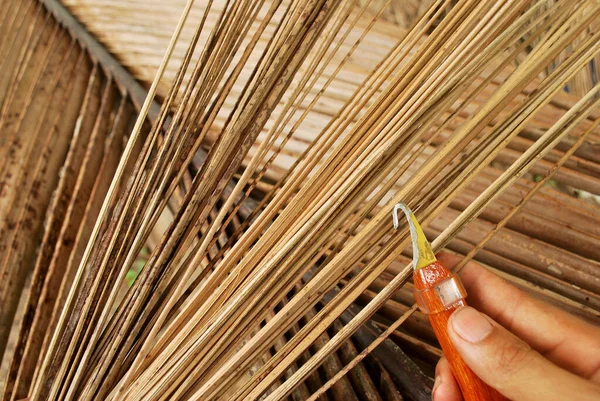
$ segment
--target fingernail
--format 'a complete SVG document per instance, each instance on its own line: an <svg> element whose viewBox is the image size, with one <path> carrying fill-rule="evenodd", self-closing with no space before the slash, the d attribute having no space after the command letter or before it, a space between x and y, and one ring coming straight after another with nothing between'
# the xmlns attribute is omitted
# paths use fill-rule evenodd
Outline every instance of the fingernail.
<svg viewBox="0 0 600 401"><path fill-rule="evenodd" d="M436 376L434 384L432 391L432 399L435 400L435 395L436 391L441 384L442 380L441 376Z"/></svg>
<svg viewBox="0 0 600 401"><path fill-rule="evenodd" d="M491 332L493 328L489 320L482 314L476 310L470 307L464 307L452 314L451 319L452 328L457 334L465 340L472 343L477 343L485 339Z"/></svg>

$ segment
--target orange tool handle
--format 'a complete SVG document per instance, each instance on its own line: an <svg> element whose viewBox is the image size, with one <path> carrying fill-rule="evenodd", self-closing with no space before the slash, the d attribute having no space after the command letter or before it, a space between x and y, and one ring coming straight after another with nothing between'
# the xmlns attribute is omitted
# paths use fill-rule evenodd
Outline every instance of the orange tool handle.
<svg viewBox="0 0 600 401"><path fill-rule="evenodd" d="M465 401L502 401L507 399L482 381L467 365L451 342L447 330L448 321L452 313L457 309L466 305L466 293L459 279L440 263L436 261L428 266L415 270L413 275L415 288L415 297L421 310L428 315L431 324L445 356L449 362L452 372L459 385Z"/></svg>

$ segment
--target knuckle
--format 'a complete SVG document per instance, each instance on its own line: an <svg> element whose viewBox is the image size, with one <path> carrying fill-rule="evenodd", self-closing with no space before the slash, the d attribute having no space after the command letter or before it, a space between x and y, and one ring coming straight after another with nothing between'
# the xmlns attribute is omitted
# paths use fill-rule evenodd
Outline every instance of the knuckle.
<svg viewBox="0 0 600 401"><path fill-rule="evenodd" d="M500 350L497 361L497 368L501 374L506 375L512 374L528 365L531 355L531 348L525 344L515 343L506 343Z"/></svg>
<svg viewBox="0 0 600 401"><path fill-rule="evenodd" d="M441 363L441 359L436 365L435 371L435 375L436 377L440 375L441 366L440 366L442 362Z"/></svg>
<svg viewBox="0 0 600 401"><path fill-rule="evenodd" d="M442 356L438 361L436 365L435 371L435 375L437 376L441 374L443 370L445 362L446 363L447 363L444 357Z"/></svg>

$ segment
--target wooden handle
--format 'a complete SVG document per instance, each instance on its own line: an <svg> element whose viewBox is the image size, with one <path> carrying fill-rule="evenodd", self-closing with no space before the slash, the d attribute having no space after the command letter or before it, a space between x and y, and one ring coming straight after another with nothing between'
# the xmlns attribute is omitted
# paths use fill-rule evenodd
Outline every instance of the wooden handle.
<svg viewBox="0 0 600 401"><path fill-rule="evenodd" d="M414 272L415 295L420 306L427 312L431 324L445 356L449 362L452 372L459 385L465 401L503 401L507 399L483 382L467 365L451 342L447 330L448 321L452 313L457 309L467 304L464 298L466 294L459 283L458 278L454 276L439 261ZM460 299L455 301L448 294ZM459 296L457 291L462 291L463 296ZM446 306L448 302L452 302L451 306ZM444 290L444 286L449 287Z"/></svg>

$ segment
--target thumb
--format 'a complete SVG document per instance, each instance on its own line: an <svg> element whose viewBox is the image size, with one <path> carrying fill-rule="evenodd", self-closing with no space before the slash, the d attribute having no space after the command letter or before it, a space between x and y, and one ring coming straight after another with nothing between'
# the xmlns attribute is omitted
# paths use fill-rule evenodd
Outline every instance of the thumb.
<svg viewBox="0 0 600 401"><path fill-rule="evenodd" d="M596 385L562 369L553 364L531 348L524 342L502 327L487 316L470 307L464 307L452 314L448 324L449 337L460 354L477 376L508 398L514 401L555 400L576 399L582 401L599 399L600 391Z"/></svg>

